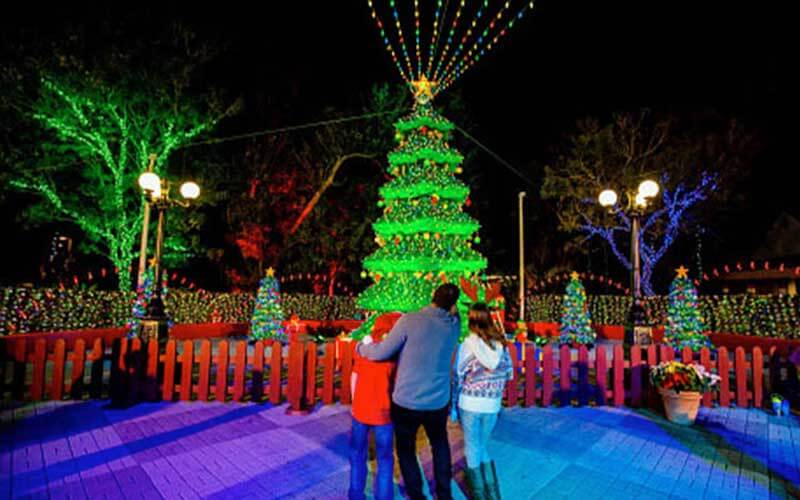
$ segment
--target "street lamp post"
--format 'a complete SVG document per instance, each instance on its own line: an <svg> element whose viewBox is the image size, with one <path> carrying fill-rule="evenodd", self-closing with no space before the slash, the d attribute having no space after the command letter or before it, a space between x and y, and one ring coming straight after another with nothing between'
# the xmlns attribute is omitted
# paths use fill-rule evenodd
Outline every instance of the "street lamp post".
<svg viewBox="0 0 800 500"><path fill-rule="evenodd" d="M163 246L166 214L166 210L175 205L185 207L189 206L189 201L198 197L200 193L200 187L195 182L186 182L181 185L180 192L182 199L174 199L170 197L170 181L161 178L151 170L142 174L139 178L139 185L143 189L147 203L156 209L157 217L157 229L155 251L153 262L154 272L153 284L154 292L146 308L146 315L141 321L140 337L144 340L156 339L160 342L166 341L168 334L168 317L165 310L162 295L161 262Z"/></svg>
<svg viewBox="0 0 800 500"><path fill-rule="evenodd" d="M525 279L524 270L525 266L524 261L524 204L523 202L527 192L522 192L518 193L519 209L518 219L519 227L519 284L518 295L519 305L519 321L525 321Z"/></svg>
<svg viewBox="0 0 800 500"><path fill-rule="evenodd" d="M649 344L652 340L652 327L647 324L646 313L642 300L641 287L641 267L640 244L641 218L651 199L657 195L660 189L658 184L651 180L645 180L639 185L638 190L635 194L628 192L627 197L628 204L626 208L621 208L618 204L619 198L615 190L607 189L602 191L598 197L600 205L607 208L613 213L622 212L627 213L631 220L631 281L632 301L627 320L624 343L629 344Z"/></svg>
<svg viewBox="0 0 800 500"><path fill-rule="evenodd" d="M143 217L142 234L140 244L140 251L137 275L137 288L143 285L146 266L148 240L149 232L149 226L151 211L151 205L148 199L146 197L143 207ZM156 154L151 154L149 158L149 164L146 173L153 173L156 158Z"/></svg>

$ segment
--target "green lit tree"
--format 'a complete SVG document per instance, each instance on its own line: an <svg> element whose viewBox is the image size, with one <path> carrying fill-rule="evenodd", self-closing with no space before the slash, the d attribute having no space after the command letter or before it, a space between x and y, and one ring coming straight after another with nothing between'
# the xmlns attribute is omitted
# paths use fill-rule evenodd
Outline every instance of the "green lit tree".
<svg viewBox="0 0 800 500"><path fill-rule="evenodd" d="M383 208L383 214L373 225L375 240L380 248L364 260L365 273L375 282L359 296L359 306L372 311L412 311L430 303L433 291L442 281L458 284L461 277L469 279L486 268L486 259L471 247L480 240L476 233L480 224L463 211L463 205L469 205L469 188L454 176L461 173L463 157L448 144L455 125L434 111L429 100L418 98L412 113L395 124L398 147L388 155L388 173L393 178L379 189L379 206Z"/></svg>
<svg viewBox="0 0 800 500"><path fill-rule="evenodd" d="M274 339L283 340L285 337L285 331L282 324L285 318L281 304L279 286L279 282L275 276L273 267L266 270L266 275L260 282L253 314L251 321L250 338L255 340Z"/></svg>
<svg viewBox="0 0 800 500"><path fill-rule="evenodd" d="M567 286L565 295L563 300L560 333L560 344L593 344L597 335L591 325L591 320L590 313L587 306L587 298L584 286L580 280L577 272L572 272L570 281Z"/></svg>
<svg viewBox="0 0 800 500"><path fill-rule="evenodd" d="M712 346L707 336L703 334L704 324L698 305L698 294L688 275L688 270L682 266L677 271L676 277L671 284L668 301L667 322L665 329L665 342L677 351L681 351L684 347L688 347L697 352L702 348Z"/></svg>
<svg viewBox="0 0 800 500"><path fill-rule="evenodd" d="M6 155L13 155L10 187L37 195L37 201L26 212L27 221L36 224L55 222L72 224L82 232L82 250L107 257L119 271L119 289L130 289L129 271L136 255L136 243L141 232L142 198L136 180L148 165L149 155L156 154L155 172L165 174L171 157L181 148L210 131L220 120L238 109L238 101L226 106L215 93L201 95L192 91L191 81L199 66L212 56L211 48L196 43L190 33L175 27L171 39L177 52L169 52L167 47L157 46L158 59L147 58L147 52L155 47L122 49L108 48L109 52L88 61L63 53L57 54L58 62L15 67L15 71L3 69L4 80L18 76L28 82L13 92L4 93L3 108L17 112L15 118L27 132L28 147L5 148ZM167 252L184 255L190 251L188 240L176 231L168 231ZM197 213L189 212L168 220L173 227L179 219L185 227L198 227Z"/></svg>

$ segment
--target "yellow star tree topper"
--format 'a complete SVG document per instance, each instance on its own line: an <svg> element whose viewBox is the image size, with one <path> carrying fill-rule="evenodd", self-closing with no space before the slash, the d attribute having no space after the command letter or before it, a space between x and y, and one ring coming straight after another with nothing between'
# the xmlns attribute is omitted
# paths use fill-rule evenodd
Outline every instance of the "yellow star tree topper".
<svg viewBox="0 0 800 500"><path fill-rule="evenodd" d="M424 73L419 80L412 81L411 84L413 88L413 94L416 101L421 104L425 104L432 101L436 90L437 82L428 80Z"/></svg>

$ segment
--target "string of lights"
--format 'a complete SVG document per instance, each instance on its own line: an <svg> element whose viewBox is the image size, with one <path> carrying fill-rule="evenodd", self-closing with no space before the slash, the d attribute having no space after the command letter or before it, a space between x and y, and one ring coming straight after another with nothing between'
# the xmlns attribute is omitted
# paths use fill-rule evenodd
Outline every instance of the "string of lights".
<svg viewBox="0 0 800 500"><path fill-rule="evenodd" d="M437 0L437 3L432 26L432 40L429 49L429 54L427 68L425 72L426 76L430 79L433 62L440 37L441 30L444 23L444 18L441 16L443 4L443 0ZM449 4L449 0L444 6L445 12Z"/></svg>
<svg viewBox="0 0 800 500"><path fill-rule="evenodd" d="M406 42L399 14L396 7L396 0L390 0L390 5L392 9L392 13L398 35L398 39L408 70L409 74L413 76L415 80L417 79L414 72L410 57L407 49Z"/></svg>
<svg viewBox="0 0 800 500"><path fill-rule="evenodd" d="M417 67L421 69L424 65L421 55L420 44L420 21L419 0L414 0L414 7L415 29L415 51L417 63Z"/></svg>
<svg viewBox="0 0 800 500"><path fill-rule="evenodd" d="M407 108L399 108L397 109L375 112L352 116L319 121L296 125L270 129L235 135L220 138L216 138L188 143L179 148L187 148L201 145L214 144L252 138L267 135L278 134L319 127L369 119L392 114L401 113L407 110Z"/></svg>
<svg viewBox="0 0 800 500"><path fill-rule="evenodd" d="M441 74L436 76L441 80L445 80L445 77L463 52L465 46L469 46L469 43L473 34L478 33L477 27L484 14L489 8L488 0L484 0L482 6L479 7L472 22L469 26L466 33L461 38L460 43L450 59L444 64L444 68ZM479 37L479 40L485 36L489 28L488 26ZM506 9L510 2L507 2L500 10L501 13Z"/></svg>
<svg viewBox="0 0 800 500"><path fill-rule="evenodd" d="M462 36L459 44L453 56L445 67L444 73L447 74L453 63L463 51L465 45L467 45L470 38L476 31L477 26L483 16L484 12L488 9L488 0L484 0L483 4L478 9L474 18L468 28L466 33Z"/></svg>
<svg viewBox="0 0 800 500"><path fill-rule="evenodd" d="M457 125L455 125L455 129L457 130L469 140L475 144L485 152L516 175L525 182L532 186L536 185L520 171L493 151L479 141L465 130Z"/></svg>
<svg viewBox="0 0 800 500"><path fill-rule="evenodd" d="M452 23L450 27L445 46L437 63L436 70L434 71L433 80L437 81L442 65L442 63L446 58L449 52L457 28L465 5L465 0L461 0L459 4Z"/></svg>
<svg viewBox="0 0 800 500"><path fill-rule="evenodd" d="M490 0L481 0L470 2L459 0L454 9L449 9L449 1L437 0L432 9L425 12L421 10L419 0L414 0L408 9L413 9L413 22L409 15L404 22L395 0L388 0L388 11L393 21L396 39L389 35L374 0L366 0L371 14L378 28L383 42L404 81L410 84L423 81L432 83L430 95L434 96L450 86L499 42L525 13L533 8L534 2L526 0L521 7L519 1L507 0L500 2L493 16L488 14L491 9ZM422 26L431 26L428 47L423 46ZM489 22L481 29L484 19ZM403 22L410 25L404 30ZM406 44L406 32L410 38ZM430 25L426 19L432 19ZM428 57L424 60L426 52Z"/></svg>
<svg viewBox="0 0 800 500"><path fill-rule="evenodd" d="M387 34L383 24L374 7L372 0L368 0L368 5L371 11L371 16L375 21L386 49L389 53L402 78L406 83L410 83L410 75L407 75L400 62L396 52Z"/></svg>
<svg viewBox="0 0 800 500"><path fill-rule="evenodd" d="M263 130L187 143L179 148L180 149L205 145L210 145L264 136L290 132L319 127L375 118L389 114L403 113L408 108L399 108L391 110L364 114L327 120L318 121L283 127ZM454 129L459 131L466 138L472 142L513 173L530 185L535 185L523 173L475 138L465 130L457 125L453 125ZM80 160L61 164L46 165L38 168L53 170L82 163Z"/></svg>
<svg viewBox="0 0 800 500"><path fill-rule="evenodd" d="M508 9L505 8L501 9L489 25L478 38L473 46L449 74L445 71L445 76L442 81L440 92L446 89L450 86L469 69L477 63L485 54L493 49L498 43L501 38L505 36L514 25L517 20L521 19L527 10L532 10L534 3L530 2L522 7L515 16L511 17L507 25L493 36L490 43L484 47L481 46L489 37L491 30L495 28L502 19L504 14ZM507 1L505 6L510 5Z"/></svg>
<svg viewBox="0 0 800 500"><path fill-rule="evenodd" d="M545 290L571 279L569 272L543 278L526 286L530 290L541 293ZM582 272L577 275L582 280L586 280L606 286L608 288L613 288L622 292L627 295L629 291L621 282L617 282L612 278L602 275L596 275L592 273Z"/></svg>

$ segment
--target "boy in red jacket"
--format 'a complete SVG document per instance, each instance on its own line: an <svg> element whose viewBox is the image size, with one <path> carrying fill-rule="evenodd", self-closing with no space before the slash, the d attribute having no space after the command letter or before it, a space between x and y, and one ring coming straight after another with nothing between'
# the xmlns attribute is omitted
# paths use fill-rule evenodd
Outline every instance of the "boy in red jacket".
<svg viewBox="0 0 800 500"><path fill-rule="evenodd" d="M393 472L393 429L390 416L392 386L396 365L394 361L375 362L362 357L356 351L355 362L351 379L352 403L352 425L349 456L351 468L349 495L350 500L364 499L367 473L367 454L370 429L374 432L376 445L377 471L374 493L377 500L390 499L394 497ZM399 317L400 313L386 313L378 318L373 326L371 339L365 340L378 342L389 332Z"/></svg>

